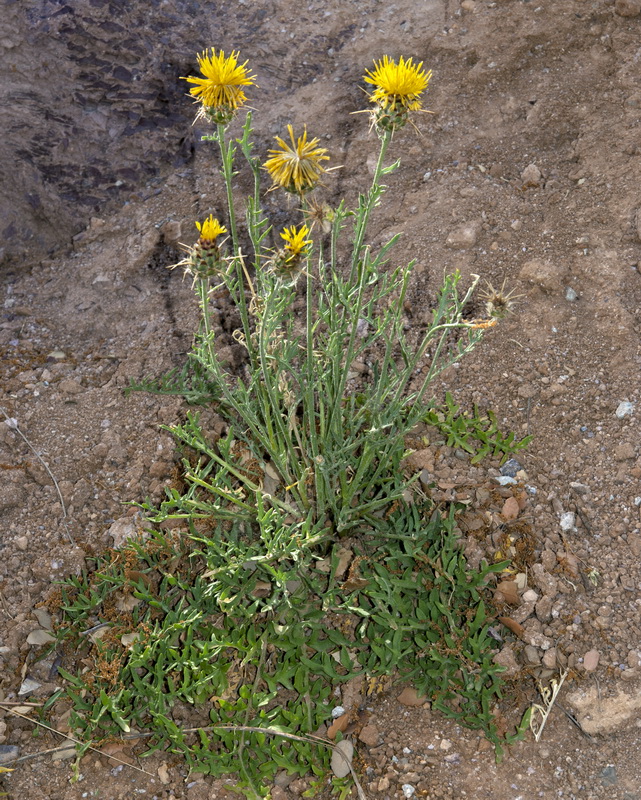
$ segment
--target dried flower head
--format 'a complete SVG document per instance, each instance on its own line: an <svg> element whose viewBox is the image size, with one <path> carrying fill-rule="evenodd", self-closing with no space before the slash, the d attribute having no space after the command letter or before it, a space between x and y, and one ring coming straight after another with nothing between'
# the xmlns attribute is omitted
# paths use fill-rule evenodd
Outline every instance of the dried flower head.
<svg viewBox="0 0 641 800"><path fill-rule="evenodd" d="M423 62L414 65L412 58L405 60L402 55L397 63L385 55L382 60L374 63L375 67L373 71L366 70L364 80L375 87L369 95L370 101L377 106L372 112L374 124L382 130L393 131L405 126L410 111L421 110L421 95L427 88L432 76L432 71L423 71Z"/></svg>
<svg viewBox="0 0 641 800"><path fill-rule="evenodd" d="M202 103L201 113L214 123L223 124L229 123L238 109L247 101L242 87L255 85L255 76L250 74L247 65L247 61L242 64L238 63L239 52L233 52L227 58L222 50L217 53L212 47L210 56L207 51L197 55L200 70L205 78L189 77L182 78L196 85L189 89L190 94Z"/></svg>
<svg viewBox="0 0 641 800"><path fill-rule="evenodd" d="M485 302L485 307L488 317L495 319L502 319L514 311L515 300L523 296L514 294L515 289L506 293L505 288L507 279L505 279L502 284L500 289L495 289L491 283L486 282L486 289L479 295Z"/></svg>
<svg viewBox="0 0 641 800"><path fill-rule="evenodd" d="M320 203L313 197L306 201L305 207L302 210L306 218L310 224L310 230L314 229L314 225L318 225L323 233L327 234L331 231L333 222L335 218L335 212L327 203Z"/></svg>
<svg viewBox="0 0 641 800"><path fill-rule="evenodd" d="M314 188L317 184L322 174L326 171L320 162L329 159L326 149L317 146L319 141L316 137L308 142L306 128L303 135L295 139L292 126L288 124L288 130L291 142L291 146L279 137L275 137L280 149L269 150L269 157L263 166L268 170L275 185L282 187L287 191L301 195Z"/></svg>

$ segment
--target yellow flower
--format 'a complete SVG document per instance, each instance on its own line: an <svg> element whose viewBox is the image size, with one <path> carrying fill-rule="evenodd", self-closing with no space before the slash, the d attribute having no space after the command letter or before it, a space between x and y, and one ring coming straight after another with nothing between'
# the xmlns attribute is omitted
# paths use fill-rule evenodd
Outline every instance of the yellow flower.
<svg viewBox="0 0 641 800"><path fill-rule="evenodd" d="M195 224L200 233L200 239L214 242L219 235L227 232L227 229L216 219L215 219L211 213L208 217L202 224L196 220Z"/></svg>
<svg viewBox="0 0 641 800"><path fill-rule="evenodd" d="M303 224L297 232L295 225L284 229L280 236L286 243L284 248L290 259L295 258L302 254L306 253L309 247L312 243L311 240L306 238L310 232L308 226Z"/></svg>
<svg viewBox="0 0 641 800"><path fill-rule="evenodd" d="M432 71L423 71L423 62L414 65L412 57L406 60L401 56L398 63L384 55L382 60L374 63L375 67L373 71L366 70L364 80L375 87L369 95L370 101L378 106L373 112L374 122L385 130L394 130L403 126L407 120L409 111L421 110L421 95L427 88L432 76Z"/></svg>
<svg viewBox="0 0 641 800"><path fill-rule="evenodd" d="M183 79L196 85L190 88L190 94L202 103L203 111L213 122L227 124L232 118L235 112L247 101L242 87L255 85L255 76L250 74L247 65L247 61L242 64L238 63L239 52L233 52L227 58L222 50L217 53L213 47L210 56L207 51L197 55L200 70L205 78L189 77Z"/></svg>
<svg viewBox="0 0 641 800"><path fill-rule="evenodd" d="M275 184L290 192L301 195L315 187L325 169L321 166L320 162L329 159L326 149L317 146L319 142L317 138L307 141L307 130L295 140L292 125L287 125L291 141L291 146L279 137L275 137L280 149L274 149L269 151L270 158L264 164Z"/></svg>

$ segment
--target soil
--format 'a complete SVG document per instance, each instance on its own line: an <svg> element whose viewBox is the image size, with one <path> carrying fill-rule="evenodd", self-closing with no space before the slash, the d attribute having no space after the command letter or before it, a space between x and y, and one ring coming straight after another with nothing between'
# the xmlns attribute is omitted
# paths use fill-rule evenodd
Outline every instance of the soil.
<svg viewBox="0 0 641 800"><path fill-rule="evenodd" d="M546 684L564 668L570 672L558 698L582 728L555 707L538 744L529 734L497 765L485 740L426 707L405 707L394 688L368 701L372 729L357 744L362 783L369 798L400 798L407 783L420 798L569 799L641 799L641 534L640 342L641 296L641 91L639 87L641 4L638 0L506 0L348 1L220 2L182 0L142 3L34 0L8 5L1 40L6 55L0 71L6 134L0 146L4 191L0 206L3 233L0 404L10 421L0 423L2 542L0 617L1 698L15 702L24 677L39 678L28 634L40 626L33 612L61 577L81 570L87 556L114 544L114 521L131 519L130 502L160 498L174 468L175 442L160 426L179 421L187 408L181 400L122 391L131 379L160 374L185 360L197 317L196 301L179 271L166 268L181 258L179 243L195 241L194 219L224 212L224 199L213 146L202 142L180 76L195 74L195 53L213 45L249 58L260 88L251 91L257 146L263 153L289 122L321 137L340 170L326 180L325 199L354 201L369 179L378 143L366 120L361 75L382 54L414 56L434 71L426 114L394 137L393 153L403 161L373 219L374 244L402 232L395 261L417 260L407 310L410 327L424 324L444 271L460 270L467 284L473 275L519 294L515 312L490 332L471 356L441 376L432 388L439 399L447 389L463 407L493 408L502 427L535 438L519 459L525 491L516 507L500 492L485 508L497 532L528 526L533 551L515 603L502 611L523 626L518 637L497 623L497 656L513 676L515 710L537 699L534 678ZM145 773L92 752L81 764L81 782L71 782L70 762L43 755L19 762L2 780L12 798L216 798L228 795L222 782L190 775L172 755L139 761L133 751L124 757ZM497 484L498 461L473 468L461 453L435 442L418 456L447 497ZM0 742L27 755L55 747L61 739L6 711L0 712ZM273 191L266 199L274 225L297 222L296 208ZM474 519L461 522L469 559L478 558ZM293 798L307 787L305 780L274 788L273 798ZM32 698L47 696L55 683L41 678Z"/></svg>

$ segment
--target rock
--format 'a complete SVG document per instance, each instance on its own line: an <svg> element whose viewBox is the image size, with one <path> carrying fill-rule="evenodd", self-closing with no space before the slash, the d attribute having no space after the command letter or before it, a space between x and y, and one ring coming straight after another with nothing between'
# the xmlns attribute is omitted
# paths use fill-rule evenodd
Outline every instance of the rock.
<svg viewBox="0 0 641 800"><path fill-rule="evenodd" d="M542 181L542 174L539 168L534 164L529 164L522 172L520 177L523 183L526 187L538 187Z"/></svg>
<svg viewBox="0 0 641 800"><path fill-rule="evenodd" d="M629 18L637 16L641 14L641 0L616 0L615 2L614 9L615 13L620 16Z"/></svg>
<svg viewBox="0 0 641 800"><path fill-rule="evenodd" d="M370 747L376 747L379 743L380 737L380 733L376 725L371 723L363 727L358 737L360 741Z"/></svg>
<svg viewBox="0 0 641 800"><path fill-rule="evenodd" d="M40 683L28 677L23 680L23 681L18 691L18 696L23 696L31 694L41 687Z"/></svg>
<svg viewBox="0 0 641 800"><path fill-rule="evenodd" d="M553 263L542 259L533 259L526 262L521 269L519 273L519 278L523 281L532 285L536 286L546 293L560 292L562 287L562 281L565 274L565 269L559 265Z"/></svg>
<svg viewBox="0 0 641 800"><path fill-rule="evenodd" d="M543 664L546 668L551 669L555 669L557 666L557 650L554 646L544 653L543 658Z"/></svg>
<svg viewBox="0 0 641 800"><path fill-rule="evenodd" d="M514 652L510 645L505 645L499 653L494 656L493 662L499 666L505 667L505 671L502 673L505 678L510 678L515 676L520 672L521 668L516 660Z"/></svg>
<svg viewBox="0 0 641 800"><path fill-rule="evenodd" d="M523 468L522 466L516 459L510 458L499 468L500 475L508 476L514 478L519 470Z"/></svg>
<svg viewBox="0 0 641 800"><path fill-rule="evenodd" d="M578 295L576 291L572 288L571 287L567 287L565 293L565 299L569 302L573 302L577 300L578 299Z"/></svg>
<svg viewBox="0 0 641 800"><path fill-rule="evenodd" d="M416 791L415 787L410 784L403 784L401 787L404 797L408 800L414 795Z"/></svg>
<svg viewBox="0 0 641 800"><path fill-rule="evenodd" d="M3 765L14 760L19 757L20 751L20 747L13 745L0 745L0 765Z"/></svg>
<svg viewBox="0 0 641 800"><path fill-rule="evenodd" d="M566 696L567 703L572 707L579 722L584 731L592 735L599 734L607 734L626 729L635 730L641 711L641 692L633 685L623 686L619 684L610 695L605 695L596 685L588 688L582 688Z"/></svg>
<svg viewBox="0 0 641 800"><path fill-rule="evenodd" d="M587 652L584 656L583 665L586 672L594 671L597 667L599 662L600 654L598 650L592 649Z"/></svg>
<svg viewBox="0 0 641 800"><path fill-rule="evenodd" d="M427 698L419 695L414 687L406 687L397 698L398 702L405 706L412 707L422 707L426 702Z"/></svg>
<svg viewBox="0 0 641 800"><path fill-rule="evenodd" d="M543 623L548 623L552 617L552 610L553 602L552 598L548 596L544 596L535 604L535 612L538 619Z"/></svg>
<svg viewBox="0 0 641 800"><path fill-rule="evenodd" d="M79 382L72 379L66 379L61 381L57 384L59 391L65 394L71 395L75 395L83 392L85 390Z"/></svg>
<svg viewBox="0 0 641 800"><path fill-rule="evenodd" d="M38 629L30 632L27 637L27 644L35 646L41 646L56 641L56 639L49 631L42 629Z"/></svg>
<svg viewBox="0 0 641 800"><path fill-rule="evenodd" d="M273 785L271 792L271 800L288 800L289 795L283 788L277 785Z"/></svg>
<svg viewBox="0 0 641 800"><path fill-rule="evenodd" d="M558 586L557 580L545 570L541 564L534 564L531 569L531 573L534 584L543 594L553 597L557 594Z"/></svg>
<svg viewBox="0 0 641 800"><path fill-rule="evenodd" d="M641 555L641 535L634 533L629 533L627 537L627 542L630 549L633 555L637 557Z"/></svg>
<svg viewBox="0 0 641 800"><path fill-rule="evenodd" d="M129 539L135 538L138 532L134 517L129 516L122 517L114 521L108 529L107 534L112 537L114 548L118 549L123 547Z"/></svg>
<svg viewBox="0 0 641 800"><path fill-rule="evenodd" d="M617 461L622 461L631 460L635 458L635 449L631 442L624 442L614 447L614 456Z"/></svg>
<svg viewBox="0 0 641 800"><path fill-rule="evenodd" d="M533 589L529 589L523 593L522 598L523 602L531 602L535 603L539 600L539 596Z"/></svg>
<svg viewBox="0 0 641 800"><path fill-rule="evenodd" d="M513 620L520 624L524 622L532 615L535 609L535 603L532 601L521 604L521 606L512 613Z"/></svg>
<svg viewBox="0 0 641 800"><path fill-rule="evenodd" d="M525 659L528 664L536 666L540 665L541 661L537 648L531 645L527 645L524 650Z"/></svg>
<svg viewBox="0 0 641 800"><path fill-rule="evenodd" d="M514 497L510 497L506 499L501 512L501 516L507 521L514 520L518 517L519 511L519 507L518 500Z"/></svg>
<svg viewBox="0 0 641 800"><path fill-rule="evenodd" d="M634 404L630 402L626 401L621 401L616 409L615 414L617 418L622 419L627 416L632 414L634 410Z"/></svg>
<svg viewBox="0 0 641 800"><path fill-rule="evenodd" d="M331 762L331 767L332 771L336 777L341 778L346 777L350 772L350 767L352 762L354 750L353 744L347 739L343 739L333 747Z"/></svg>
<svg viewBox="0 0 641 800"><path fill-rule="evenodd" d="M539 631L526 631L523 633L522 640L528 644L543 650L548 650L554 645L553 640L543 634Z"/></svg>
<svg viewBox="0 0 641 800"><path fill-rule="evenodd" d="M451 231L448 235L445 243L446 247L454 249L466 249L472 247L476 244L480 230L480 224L477 220L473 222L464 224Z"/></svg>

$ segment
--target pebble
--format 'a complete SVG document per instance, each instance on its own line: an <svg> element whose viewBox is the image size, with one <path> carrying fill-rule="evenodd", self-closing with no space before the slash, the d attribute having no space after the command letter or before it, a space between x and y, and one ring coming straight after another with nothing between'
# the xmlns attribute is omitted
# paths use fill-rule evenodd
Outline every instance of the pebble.
<svg viewBox="0 0 641 800"><path fill-rule="evenodd" d="M530 164L521 172L521 179L525 185L535 187L540 185L542 177L542 174L539 168L534 164Z"/></svg>
<svg viewBox="0 0 641 800"><path fill-rule="evenodd" d="M537 648L532 645L527 645L524 649L524 655L526 660L528 664L537 666L541 663L541 659L538 652Z"/></svg>
<svg viewBox="0 0 641 800"><path fill-rule="evenodd" d="M20 751L20 747L13 745L0 745L0 765L10 762L14 760L19 757Z"/></svg>
<svg viewBox="0 0 641 800"><path fill-rule="evenodd" d="M331 764L332 771L336 777L341 778L346 777L350 772L350 766L352 761L354 750L353 744L347 739L344 739L335 745L332 753Z"/></svg>
<svg viewBox="0 0 641 800"><path fill-rule="evenodd" d="M630 402L626 401L619 402L619 404L615 412L616 418L622 419L627 416L632 414L634 410L634 404Z"/></svg>
<svg viewBox="0 0 641 800"><path fill-rule="evenodd" d="M623 17L635 17L641 15L641 0L616 0L615 2L614 9L616 14Z"/></svg>
<svg viewBox="0 0 641 800"><path fill-rule="evenodd" d="M404 797L408 799L414 795L416 791L415 787L410 784L403 784L401 788L403 793Z"/></svg>
<svg viewBox="0 0 641 800"><path fill-rule="evenodd" d="M588 672L594 671L597 667L600 659L600 655L599 650L593 649L584 654L583 664L585 671Z"/></svg>
<svg viewBox="0 0 641 800"><path fill-rule="evenodd" d="M478 221L464 224L451 231L448 235L445 243L446 247L456 249L466 249L472 247L476 244L480 230L480 225Z"/></svg>
<svg viewBox="0 0 641 800"><path fill-rule="evenodd" d="M412 707L422 707L426 702L427 698L418 694L418 692L412 687L406 687L397 698L398 702L405 706Z"/></svg>
<svg viewBox="0 0 641 800"><path fill-rule="evenodd" d="M499 470L502 476L506 476L514 478L518 471L522 469L522 466L516 459L510 458L501 466Z"/></svg>
<svg viewBox="0 0 641 800"><path fill-rule="evenodd" d="M542 661L544 666L549 669L554 669L557 665L557 650L554 646L544 653Z"/></svg>
<svg viewBox="0 0 641 800"><path fill-rule="evenodd" d="M372 724L367 724L361 731L358 737L360 741L370 747L374 747L379 744L380 734L376 725Z"/></svg>
<svg viewBox="0 0 641 800"><path fill-rule="evenodd" d="M561 515L560 520L560 526L563 531L567 532L575 530L576 517L574 512L566 512Z"/></svg>
<svg viewBox="0 0 641 800"><path fill-rule="evenodd" d="M565 299L570 302L575 302L578 298L578 294L573 288L569 287L566 290L565 295Z"/></svg>

